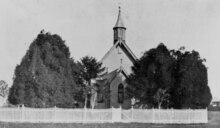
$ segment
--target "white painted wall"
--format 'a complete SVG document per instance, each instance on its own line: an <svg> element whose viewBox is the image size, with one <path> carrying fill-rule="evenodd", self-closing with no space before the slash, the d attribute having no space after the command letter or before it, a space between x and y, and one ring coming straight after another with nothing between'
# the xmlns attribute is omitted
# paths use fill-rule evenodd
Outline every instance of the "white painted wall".
<svg viewBox="0 0 220 128"><path fill-rule="evenodd" d="M106 57L106 58L103 59L102 64L103 62L103 67L104 67L108 68L108 72L110 72L114 70L119 68L122 65L125 70L129 75L132 71L131 72L131 68L133 65L132 61L130 60L120 47L114 47ZM121 63L121 59L123 59L122 62L122 64Z"/></svg>

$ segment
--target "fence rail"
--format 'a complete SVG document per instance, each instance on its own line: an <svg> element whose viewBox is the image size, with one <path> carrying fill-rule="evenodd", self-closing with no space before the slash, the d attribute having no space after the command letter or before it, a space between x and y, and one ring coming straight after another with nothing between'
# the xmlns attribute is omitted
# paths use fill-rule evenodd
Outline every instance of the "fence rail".
<svg viewBox="0 0 220 128"><path fill-rule="evenodd" d="M57 123L107 123L122 122L127 123L131 122L150 123L181 124L204 123L208 123L207 114L207 109L199 109L195 110L187 109L182 110L170 109L133 109L125 110L120 108L102 109L74 109L52 108L40 108L42 109L34 108L28 108L23 107L19 108L0 108L0 121L7 122L22 122L45 123L52 123L50 122Z"/></svg>

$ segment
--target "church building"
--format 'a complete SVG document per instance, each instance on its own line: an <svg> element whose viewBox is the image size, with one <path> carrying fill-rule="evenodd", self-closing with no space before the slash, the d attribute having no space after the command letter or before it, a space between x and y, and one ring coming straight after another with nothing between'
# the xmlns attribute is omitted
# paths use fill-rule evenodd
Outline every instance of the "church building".
<svg viewBox="0 0 220 128"><path fill-rule="evenodd" d="M132 72L131 68L136 60L137 60L137 58L131 50L126 43L126 28L123 22L120 8L119 6L119 11L117 20L115 25L113 28L114 35L113 40L113 45L110 49L104 56L101 60L102 65L105 69L105 72L102 74L97 78L96 79L94 83L94 87L96 87L95 95L93 95L94 102L94 108L109 108L113 107L116 108L121 107L125 109L127 109L131 107L131 99L128 98L127 94L125 89L127 85L125 81L127 76Z"/></svg>

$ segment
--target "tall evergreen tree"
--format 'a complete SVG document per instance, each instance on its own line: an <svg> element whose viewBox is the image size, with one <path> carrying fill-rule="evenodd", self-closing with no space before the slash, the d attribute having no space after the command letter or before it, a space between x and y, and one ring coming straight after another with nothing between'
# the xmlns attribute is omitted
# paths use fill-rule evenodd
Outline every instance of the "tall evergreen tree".
<svg viewBox="0 0 220 128"><path fill-rule="evenodd" d="M82 79L84 82L84 94L85 102L85 106L90 107L91 107L91 103L90 105L91 100L90 100L92 93L92 89L94 89L91 85L91 80L97 77L99 73L103 72L104 70L104 68L102 68L102 63L99 63L96 59L96 58L88 56L86 56L81 59L81 62L78 63L79 67L81 67L80 70L81 68L81 73Z"/></svg>
<svg viewBox="0 0 220 128"><path fill-rule="evenodd" d="M127 89L131 98L133 97L138 100L137 104L142 105L146 105L149 107L161 107L165 108L169 107L178 108L203 108L208 107L211 101L212 97L208 84L207 73L207 69L204 64L205 60L200 58L199 53L195 51L190 52L188 51L184 51L184 46L178 50L168 50L163 44L159 44L157 48L151 49L149 51L145 52L143 56L136 62L132 68L133 72L127 80L128 84Z"/></svg>
<svg viewBox="0 0 220 128"><path fill-rule="evenodd" d="M74 77L73 71L74 67L72 66L74 63L70 57L69 48L65 44L61 37L57 35L52 35L48 33L41 32L33 42L30 46L26 54L23 58L20 65L16 66L15 73L13 84L10 90L9 97L8 99L10 103L15 104L24 104L29 107L51 107L55 106L62 107L74 107L74 95L78 90Z"/></svg>
<svg viewBox="0 0 220 128"><path fill-rule="evenodd" d="M173 85L174 84L174 80L172 76L172 68L175 62L171 55L169 51L163 43L159 44L157 48L150 49L149 51L145 52L143 56L136 62L132 68L133 72L128 78L127 81L129 85L127 89L130 95L130 97L133 97L139 101L138 104L141 105L146 105L151 108L152 107L159 107L158 101L162 100L160 99L155 99L156 95L161 94L161 93L157 92L162 89L162 90L166 90L166 93L169 93L170 89ZM167 107L169 106L168 102L162 102L164 103L160 105L163 107ZM160 96L159 96L157 97L164 98ZM168 99L166 98L166 100L170 100Z"/></svg>
<svg viewBox="0 0 220 128"><path fill-rule="evenodd" d="M200 58L199 53L195 51L189 52L190 51L183 52L182 50L172 51L174 56L175 57L177 62L176 64L176 68L174 71L175 77L176 83L175 81L175 86L173 89L172 95L172 99L175 108L203 108L207 107L210 103L212 97L208 84L207 69L204 64L205 60Z"/></svg>

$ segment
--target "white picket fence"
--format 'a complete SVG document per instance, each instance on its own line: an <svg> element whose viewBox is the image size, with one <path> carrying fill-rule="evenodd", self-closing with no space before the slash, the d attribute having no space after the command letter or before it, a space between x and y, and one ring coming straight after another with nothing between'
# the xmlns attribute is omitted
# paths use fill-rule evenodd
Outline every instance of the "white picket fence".
<svg viewBox="0 0 220 128"><path fill-rule="evenodd" d="M43 123L98 123L110 123L119 122L128 123L132 122L147 123L158 123L181 124L204 123L208 123L207 114L207 109L199 109L195 110L187 109L182 110L170 109L133 109L125 110L120 108L102 109L75 109L51 108L40 108L42 109L34 108L28 108L22 107L20 108L0 108L0 121L7 122L20 122Z"/></svg>

